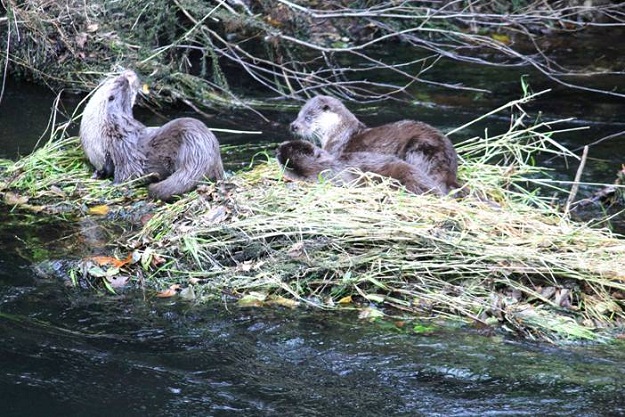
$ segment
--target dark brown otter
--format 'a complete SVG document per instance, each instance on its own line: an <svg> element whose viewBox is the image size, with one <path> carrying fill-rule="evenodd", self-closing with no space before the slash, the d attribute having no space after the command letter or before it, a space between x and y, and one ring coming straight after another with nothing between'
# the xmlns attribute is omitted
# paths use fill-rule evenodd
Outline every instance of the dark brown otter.
<svg viewBox="0 0 625 417"><path fill-rule="evenodd" d="M159 181L149 185L148 189L150 197L167 201L192 189L204 178L215 180L223 178L224 173L217 139L201 121L191 118L181 118L171 121L160 127L146 127L133 117L132 110L140 83L135 73L131 71L125 71L120 75L104 82L94 93L87 104L83 113L80 130L81 143L85 154L96 170L96 176L101 177L113 176L115 184L149 175Z"/></svg>
<svg viewBox="0 0 625 417"><path fill-rule="evenodd" d="M296 120L291 123L291 131L304 138L317 140L322 148L338 158L344 153L365 152L394 155L428 174L444 193L459 187L457 180L457 155L452 143L443 133L428 124L410 120L405 120L370 128L360 121L336 98L320 95L309 100L300 111Z"/></svg>
<svg viewBox="0 0 625 417"><path fill-rule="evenodd" d="M277 150L277 159L284 168L285 174L288 178L307 181L317 181L320 177L339 184L351 183L361 178L357 170L364 172L370 172L397 180L409 191L416 194L432 193L440 196L443 192L428 175L417 167L391 155L368 152L346 152L337 157L307 141L296 140L282 143Z"/></svg>

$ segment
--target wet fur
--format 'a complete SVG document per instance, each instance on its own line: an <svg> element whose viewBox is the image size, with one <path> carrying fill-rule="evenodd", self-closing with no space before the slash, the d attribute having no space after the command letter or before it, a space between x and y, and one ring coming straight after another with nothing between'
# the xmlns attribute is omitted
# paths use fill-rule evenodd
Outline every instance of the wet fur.
<svg viewBox="0 0 625 417"><path fill-rule="evenodd" d="M112 175L115 183L119 183L151 174L158 181L148 186L149 195L153 198L167 201L192 189L204 178L215 180L223 178L224 173L217 139L201 121L190 118L181 118L171 121L160 127L146 127L133 117L132 111L139 85L137 76L131 71L126 71L120 75L104 82L92 96L83 113L80 132L82 147L88 159L96 169L96 175L100 177Z"/></svg>
<svg viewBox="0 0 625 417"><path fill-rule="evenodd" d="M339 184L354 182L360 178L358 171L370 172L397 180L409 191L416 194L432 193L440 196L443 192L428 175L417 167L391 155L367 152L345 152L337 157L307 141L296 140L282 143L277 150L277 159L284 169L285 174L288 178L307 181L316 181L321 177Z"/></svg>
<svg viewBox="0 0 625 417"><path fill-rule="evenodd" d="M430 177L444 193L459 187L457 180L457 154L450 140L438 130L425 123L409 120L405 120L370 128L357 119L339 100L328 96L316 96L308 101L300 111L296 120L291 123L292 132L304 138L316 140L324 150L337 157L347 153L366 152L393 155L416 167Z"/></svg>
<svg viewBox="0 0 625 417"><path fill-rule="evenodd" d="M135 73L131 71L126 71L118 76L107 79L93 92L83 111L79 134L82 148L87 158L95 169L94 177L105 178L114 176L114 168L111 156L111 150L112 144L117 138L140 133L145 127L139 123L131 122L127 123L120 119L128 118L133 120L132 111L138 89L138 79ZM121 92L127 90L132 85L133 94L122 94Z"/></svg>

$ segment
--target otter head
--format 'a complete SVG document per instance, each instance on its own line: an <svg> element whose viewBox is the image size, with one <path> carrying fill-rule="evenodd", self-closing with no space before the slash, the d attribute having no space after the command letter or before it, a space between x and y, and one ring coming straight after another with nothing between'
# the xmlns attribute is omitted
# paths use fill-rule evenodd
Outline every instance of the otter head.
<svg viewBox="0 0 625 417"><path fill-rule="evenodd" d="M309 100L300 111L296 120L291 123L290 127L292 132L297 135L305 138L318 141L321 147L325 148L327 143L333 139L338 138L342 138L346 134L349 136L359 128L361 124L355 116L337 99L332 97L320 95Z"/></svg>
<svg viewBox="0 0 625 417"><path fill-rule="evenodd" d="M283 167L291 169L297 169L297 167L303 159L315 158L315 151L316 147L310 143L305 141L301 141L292 141L284 142L277 147L276 156L279 162Z"/></svg>
<svg viewBox="0 0 625 417"><path fill-rule="evenodd" d="M126 70L118 76L107 81L98 91L102 90L105 95L107 113L114 115L119 114L132 115L132 109L135 103L137 94L139 90L140 83L136 73L130 70Z"/></svg>

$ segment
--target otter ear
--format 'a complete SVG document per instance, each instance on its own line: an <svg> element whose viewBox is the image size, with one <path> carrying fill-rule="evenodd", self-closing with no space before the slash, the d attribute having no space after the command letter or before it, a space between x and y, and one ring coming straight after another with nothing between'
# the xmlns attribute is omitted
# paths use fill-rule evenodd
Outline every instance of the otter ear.
<svg viewBox="0 0 625 417"><path fill-rule="evenodd" d="M108 98L108 101L112 101L116 98L115 97L114 95L110 95Z"/></svg>

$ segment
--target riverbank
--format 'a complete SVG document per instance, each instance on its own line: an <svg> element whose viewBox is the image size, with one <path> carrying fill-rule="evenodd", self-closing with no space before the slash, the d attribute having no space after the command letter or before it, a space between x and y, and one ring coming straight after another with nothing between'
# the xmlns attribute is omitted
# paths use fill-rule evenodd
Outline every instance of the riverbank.
<svg viewBox="0 0 625 417"><path fill-rule="evenodd" d="M0 27L7 36L0 37L0 61L6 74L50 87L54 90L92 91L100 80L112 71L127 67L136 70L151 87L150 105L157 107L167 103L183 103L197 110L209 108L263 107L280 100L301 99L320 93L335 95L344 99L373 102L388 99L408 101L432 91L454 91L472 98L496 92L490 84L465 81L460 73L448 78L443 75L450 66L466 65L486 72L492 67L517 67L521 73L535 72L538 77L571 89L599 92L607 96L624 97L617 85L596 85L588 76L620 74L620 62L610 57L619 52L598 52L573 49L576 53L559 54L578 46L578 35L593 30L610 40L625 25L617 2L602 0L585 1L583 8L575 0L546 4L532 1L498 2L423 2L411 3L381 2L372 7L342 0L325 3L280 0L276 1L225 2L145 0L127 3L109 0L56 2L29 0L21 2L6 1L0 5ZM569 64L565 58L570 55L590 56L589 62ZM385 54L390 46L394 52L389 57Z"/></svg>
<svg viewBox="0 0 625 417"><path fill-rule="evenodd" d="M326 309L346 308L359 310L363 317L444 317L540 340L605 340L621 332L624 317L625 277L622 272L625 240L600 226L605 218L589 223L575 222L549 191L568 184L554 181L547 169L533 165L536 153L575 156L557 144L558 122L544 122L528 127L528 115L516 109L532 97L528 97L503 107L512 110L511 130L497 137L477 137L455 145L462 160L459 175L469 195L461 199L416 196L391 188L387 182L372 183L365 187L335 187L327 183L311 184L285 182L273 155L258 155L255 167L237 172L221 183L208 183L171 205L146 201L145 187L136 183L113 186L110 181L94 180L81 152L78 139L61 130L44 147L15 162L3 161L0 191L6 207L79 221L90 218L128 221L133 226L120 233L107 257L91 257L68 264L63 272L68 283L118 291L129 286L141 286L153 297L172 297L199 302L223 297L245 305L305 306Z"/></svg>

